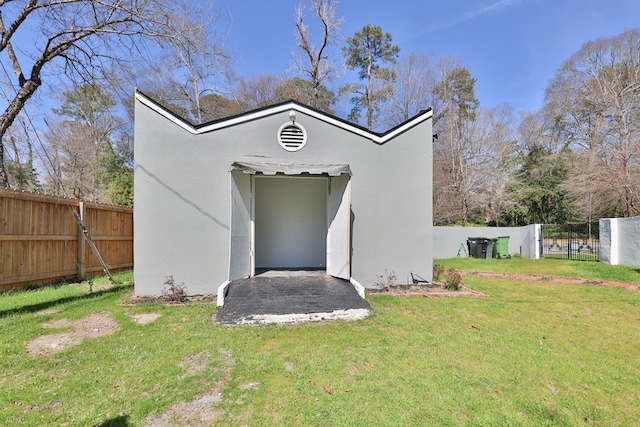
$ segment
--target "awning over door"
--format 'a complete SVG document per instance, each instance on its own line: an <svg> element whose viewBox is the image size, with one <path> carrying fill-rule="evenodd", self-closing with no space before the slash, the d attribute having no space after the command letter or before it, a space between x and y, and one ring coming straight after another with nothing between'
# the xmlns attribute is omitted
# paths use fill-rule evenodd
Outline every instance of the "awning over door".
<svg viewBox="0 0 640 427"><path fill-rule="evenodd" d="M339 176L343 174L351 175L351 171L348 164L327 163L298 163L274 161L268 162L238 161L231 164L231 170L239 170L246 174L252 174L261 173L265 175L275 175L279 173L286 175L299 175L304 174L319 175L326 174L330 176Z"/></svg>

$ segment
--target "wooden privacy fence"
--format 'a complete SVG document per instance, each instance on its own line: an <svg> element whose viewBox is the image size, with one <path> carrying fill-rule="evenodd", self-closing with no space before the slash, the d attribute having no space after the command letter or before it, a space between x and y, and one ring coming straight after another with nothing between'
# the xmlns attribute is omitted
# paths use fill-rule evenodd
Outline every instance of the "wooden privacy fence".
<svg viewBox="0 0 640 427"><path fill-rule="evenodd" d="M0 189L0 291L23 288L28 286L45 284L76 277L92 277L102 273L102 267L89 246L73 215L74 210L78 212L102 257L111 271L133 268L133 209L123 207L86 202L80 200Z"/></svg>

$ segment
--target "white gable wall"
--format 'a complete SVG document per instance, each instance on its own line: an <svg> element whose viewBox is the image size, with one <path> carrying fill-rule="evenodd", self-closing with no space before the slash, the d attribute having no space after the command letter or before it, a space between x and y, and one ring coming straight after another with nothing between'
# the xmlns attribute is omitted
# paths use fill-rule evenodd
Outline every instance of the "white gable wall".
<svg viewBox="0 0 640 427"><path fill-rule="evenodd" d="M255 156L256 161L275 159L301 163L330 162L349 164L352 171L350 186L352 231L351 242L351 276L365 286L373 286L378 275L385 275L393 271L403 283L413 272L430 279L432 271L432 182L431 119L419 123L382 145L311 115L296 110L296 122L306 128L309 141L299 152L287 152L279 146L276 137L277 128L289 120L289 110L207 133L194 135L161 115L154 109L138 101L136 105L135 150L135 284L138 295L158 295L167 276L172 276L176 282L185 284L191 294L210 294L233 273L234 265L229 266L231 217L230 164L247 156ZM245 194L234 195L233 204L245 211L250 202ZM250 186L249 176L234 170L234 185ZM234 230L245 222L245 218L236 216ZM246 223L248 237L251 231Z"/></svg>

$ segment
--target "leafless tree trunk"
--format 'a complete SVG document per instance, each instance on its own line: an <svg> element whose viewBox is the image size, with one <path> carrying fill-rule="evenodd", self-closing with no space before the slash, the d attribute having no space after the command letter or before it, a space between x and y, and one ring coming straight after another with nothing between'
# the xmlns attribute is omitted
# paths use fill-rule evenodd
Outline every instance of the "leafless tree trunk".
<svg viewBox="0 0 640 427"><path fill-rule="evenodd" d="M401 58L391 67L395 78L392 84L392 88L386 101L381 107L381 120L389 129L407 120L426 108L434 106L433 90L439 82L436 79L436 65L431 55L415 52Z"/></svg>
<svg viewBox="0 0 640 427"><path fill-rule="evenodd" d="M453 198L453 202L457 204L463 226L467 226L471 201L471 192L469 168L473 159L472 155L476 141L473 132L476 123L479 101L475 98L474 91L475 81L466 68L458 67L450 71L434 89L434 95L440 100L446 114L439 120L436 132L439 134L437 150L434 154L434 162L436 154L443 157L439 160L447 163L445 187Z"/></svg>
<svg viewBox="0 0 640 427"><path fill-rule="evenodd" d="M295 61L299 72L308 77L312 84L314 101L311 106L318 108L322 105L320 93L323 85L336 76L337 67L327 54L327 50L330 45L337 42L340 36L340 28L343 21L336 16L336 8L337 2L333 0L311 0L311 7L315 16L320 20L322 32L318 46L313 45L311 31L304 21L304 3L300 3L296 9L296 25L298 45L308 60L308 64L300 58Z"/></svg>

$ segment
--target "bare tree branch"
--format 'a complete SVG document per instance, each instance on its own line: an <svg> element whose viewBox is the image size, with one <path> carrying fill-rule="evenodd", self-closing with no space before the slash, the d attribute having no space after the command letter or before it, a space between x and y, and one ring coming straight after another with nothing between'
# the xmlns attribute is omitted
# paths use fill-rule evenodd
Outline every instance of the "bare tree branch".
<svg viewBox="0 0 640 427"><path fill-rule="evenodd" d="M58 0L50 1L22 0L22 1L0 1L0 54L5 52L16 76L15 94L0 117L0 139L4 136L22 109L42 84L44 68L57 64L69 78L79 77L86 81L94 81L97 76L103 74L108 63L142 60L145 52L151 52L144 44L152 44L159 50L169 41L175 45L192 46L201 41L194 36L203 29L195 17L205 15L190 3L188 8L169 0ZM6 187L8 182L4 164L4 146L0 143L0 187ZM36 35L36 43L17 38L18 31ZM16 54L22 52L22 57Z"/></svg>
<svg viewBox="0 0 640 427"><path fill-rule="evenodd" d="M322 33L318 47L313 45L311 31L304 21L304 3L300 3L296 9L296 25L298 45L308 60L308 65L305 61L297 60L297 67L299 72L308 77L312 84L313 92L313 101L312 106L318 108L322 107L321 94L322 86L336 75L337 65L325 53L328 47L337 41L340 36L340 29L343 21L337 18L336 13L337 2L333 0L312 0L311 5L314 15L321 21Z"/></svg>

